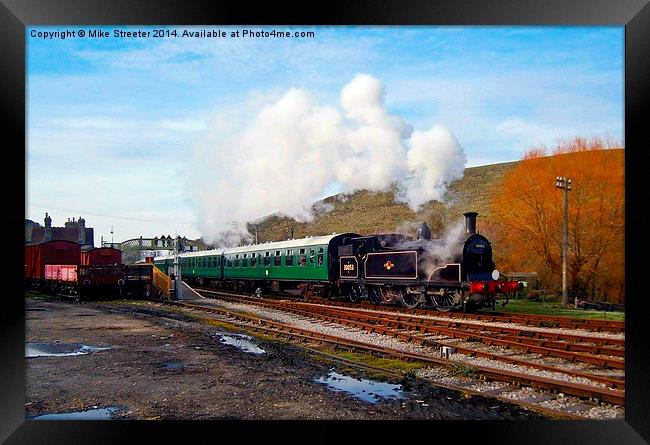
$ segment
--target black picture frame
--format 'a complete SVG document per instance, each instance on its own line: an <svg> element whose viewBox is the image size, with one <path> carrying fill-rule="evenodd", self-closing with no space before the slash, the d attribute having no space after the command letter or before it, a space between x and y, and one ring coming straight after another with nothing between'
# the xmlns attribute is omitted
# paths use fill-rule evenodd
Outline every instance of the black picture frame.
<svg viewBox="0 0 650 445"><path fill-rule="evenodd" d="M648 0L447 0L439 3L425 0L390 2L333 0L302 6L259 1L255 6L242 2L115 0L0 0L0 105L5 139L3 201L10 204L4 208L0 218L6 248L1 257L5 287L1 311L2 365L0 367L2 416L0 416L0 439L7 443L113 443L138 436L141 440L165 439L173 432L180 433L181 441L226 441L226 432L238 434L241 439L255 430L256 440L295 441L313 440L314 437L338 442L344 434L358 431L366 442L384 438L391 431L404 441L476 441L477 443L544 443L614 444L650 442L650 413L647 400L650 393L650 336L648 336L648 296L645 288L650 263L642 237L650 231L644 153L648 148L642 112L647 111L650 78L650 6ZM539 422L124 422L85 421L25 422L24 302L20 259L24 251L22 214L25 210L25 189L18 186L21 170L25 172L25 27L33 25L144 24L625 25L626 412L624 421L539 421Z"/></svg>

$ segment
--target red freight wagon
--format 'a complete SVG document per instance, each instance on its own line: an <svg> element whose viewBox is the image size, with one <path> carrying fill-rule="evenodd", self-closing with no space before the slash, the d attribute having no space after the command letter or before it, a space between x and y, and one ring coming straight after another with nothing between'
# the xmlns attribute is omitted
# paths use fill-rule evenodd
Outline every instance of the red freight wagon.
<svg viewBox="0 0 650 445"><path fill-rule="evenodd" d="M47 264L49 265L45 265L45 269L44 278L47 280L53 280L71 282L77 282L77 265L51 265Z"/></svg>
<svg viewBox="0 0 650 445"><path fill-rule="evenodd" d="M36 245L25 246L25 278L31 280L38 280L44 278L45 274L45 265L49 264L54 265L80 265L81 249L80 244L74 242L61 240L43 242Z"/></svg>
<svg viewBox="0 0 650 445"><path fill-rule="evenodd" d="M122 264L122 251L117 249L106 247L102 247L100 248L93 248L89 250L81 252L81 265L98 265L111 264L109 265L118 264Z"/></svg>

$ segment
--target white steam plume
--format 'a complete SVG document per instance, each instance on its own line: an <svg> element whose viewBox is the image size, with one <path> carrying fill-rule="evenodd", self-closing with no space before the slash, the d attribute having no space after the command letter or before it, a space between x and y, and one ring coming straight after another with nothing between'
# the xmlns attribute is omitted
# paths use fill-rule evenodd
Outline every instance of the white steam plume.
<svg viewBox="0 0 650 445"><path fill-rule="evenodd" d="M220 239L222 232L272 213L279 213L302 220L309 220L312 216L312 204L319 200L326 189L334 184L340 193L349 193L362 189L381 191L397 181L403 198L414 211L427 201L440 198L449 182L462 176L466 160L463 150L453 135L443 127L435 126L427 131L416 131L400 117L389 113L384 104L384 85L370 75L359 74L341 90L341 108L318 105L310 93L301 89L290 89L275 101L267 101L253 114L242 113L238 118L219 116L205 141L190 160L190 195L198 214L199 229L208 241Z"/></svg>

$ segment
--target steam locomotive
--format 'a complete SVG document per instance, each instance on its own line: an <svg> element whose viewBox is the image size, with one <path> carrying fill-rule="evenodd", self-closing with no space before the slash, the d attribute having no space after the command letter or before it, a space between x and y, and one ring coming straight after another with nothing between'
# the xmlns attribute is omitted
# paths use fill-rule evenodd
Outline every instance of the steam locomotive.
<svg viewBox="0 0 650 445"><path fill-rule="evenodd" d="M407 308L414 308L424 303L428 303L440 311L448 311L455 308L470 311L484 307L496 307L496 296L506 296L505 303L509 294L518 290L522 285L515 281L499 281L500 275L493 261L491 242L476 231L477 212L465 212L465 233L446 239L432 239L430 230L424 222L418 227L416 239L398 235L376 235L344 239L342 245L338 247L338 254L341 289L354 300L367 299L376 304L387 303L398 303Z"/></svg>
<svg viewBox="0 0 650 445"><path fill-rule="evenodd" d="M346 298L354 302L365 299L377 304L399 304L410 309L426 303L441 311L460 309L469 311L484 307L494 307L498 296L506 296L519 288L518 283L513 281L499 281L499 274L493 262L491 245L487 238L476 232L476 212L466 212L465 217L465 233L449 239L431 239L431 232L425 223L420 225L416 238L396 234L364 236L352 233L337 234L181 254L177 265L173 256L154 257L154 264L164 272L172 274L178 271L184 280L202 285L211 284L216 286L251 292L259 289L279 292L300 293L304 296L312 295L327 298Z"/></svg>

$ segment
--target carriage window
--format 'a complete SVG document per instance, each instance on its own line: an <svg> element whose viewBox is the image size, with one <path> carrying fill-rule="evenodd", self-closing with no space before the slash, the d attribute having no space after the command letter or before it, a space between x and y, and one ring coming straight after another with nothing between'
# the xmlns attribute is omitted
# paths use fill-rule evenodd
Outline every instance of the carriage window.
<svg viewBox="0 0 650 445"><path fill-rule="evenodd" d="M312 249L310 249L310 263L314 264L314 250Z"/></svg>
<svg viewBox="0 0 650 445"><path fill-rule="evenodd" d="M281 256L277 255L274 258L274 266L281 266ZM279 253L279 252L280 251L276 252Z"/></svg>
<svg viewBox="0 0 650 445"><path fill-rule="evenodd" d="M288 266L293 266L293 250L287 250L285 260L285 265Z"/></svg>
<svg viewBox="0 0 650 445"><path fill-rule="evenodd" d="M256 264L256 259L255 254L251 254L251 258L250 263L251 267L255 266Z"/></svg>
<svg viewBox="0 0 650 445"><path fill-rule="evenodd" d="M264 266L269 266L270 264L270 252L265 252L265 253L263 261Z"/></svg>
<svg viewBox="0 0 650 445"><path fill-rule="evenodd" d="M299 255L298 264L298 266L306 266L306 255Z"/></svg>
<svg viewBox="0 0 650 445"><path fill-rule="evenodd" d="M247 267L247 259L245 258L243 259L242 259L241 263L241 267Z"/></svg>
<svg viewBox="0 0 650 445"><path fill-rule="evenodd" d="M322 254L318 254L317 260L317 264L318 266L322 266L323 265L323 261L324 255L321 253Z"/></svg>
<svg viewBox="0 0 650 445"><path fill-rule="evenodd" d="M229 258L227 261L227 267L232 267L232 262Z"/></svg>

